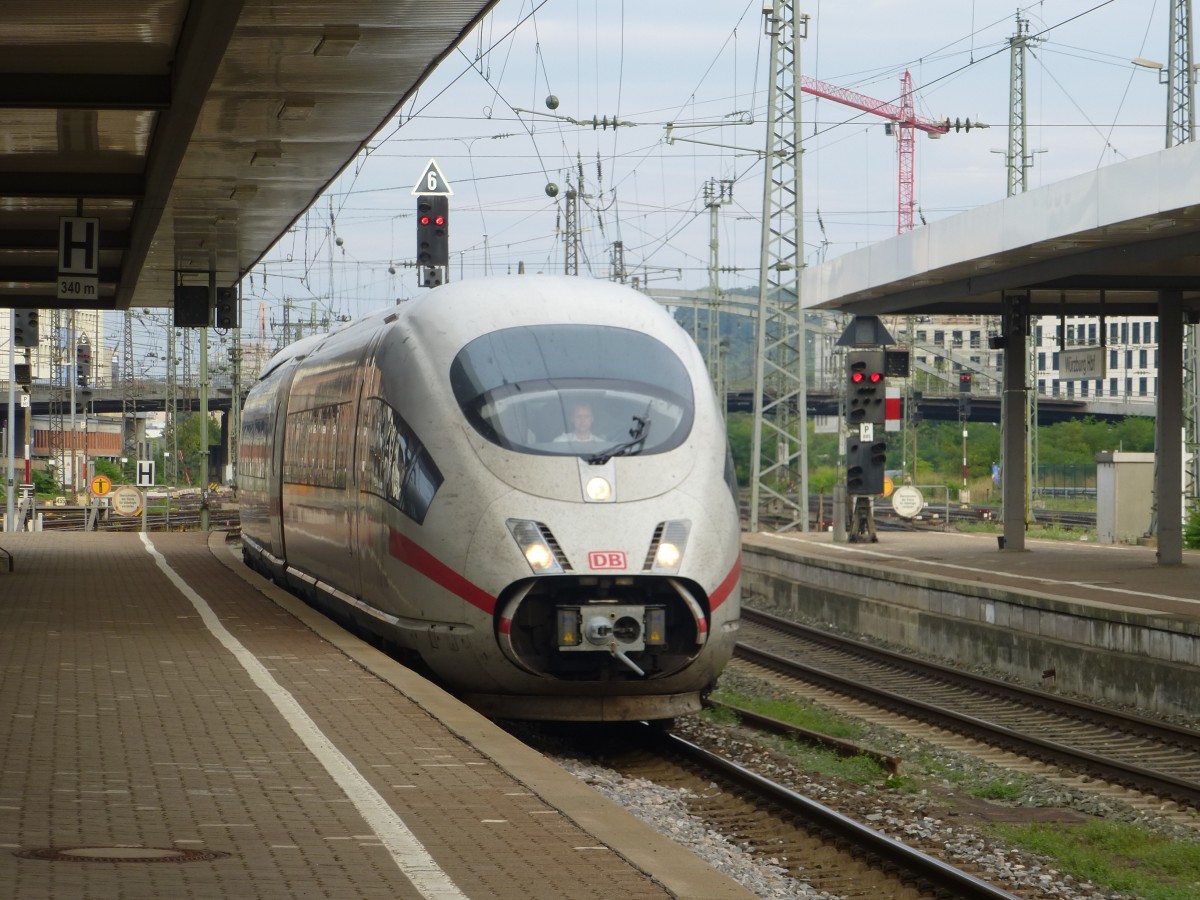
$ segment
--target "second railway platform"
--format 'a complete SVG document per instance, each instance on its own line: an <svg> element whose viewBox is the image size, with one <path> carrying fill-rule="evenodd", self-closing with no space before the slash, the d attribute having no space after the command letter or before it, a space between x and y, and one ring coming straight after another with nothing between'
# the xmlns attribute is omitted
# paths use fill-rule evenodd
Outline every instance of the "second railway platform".
<svg viewBox="0 0 1200 900"><path fill-rule="evenodd" d="M1200 717L1200 552L1185 551L1183 565L1158 565L1153 547L1111 546L1079 541L1028 541L1026 551L999 550L994 536L948 532L882 532L878 543L836 543L828 532L743 536L743 594L745 603L882 641L960 665L984 666L1012 677L1099 700L1125 704L1161 714Z"/></svg>

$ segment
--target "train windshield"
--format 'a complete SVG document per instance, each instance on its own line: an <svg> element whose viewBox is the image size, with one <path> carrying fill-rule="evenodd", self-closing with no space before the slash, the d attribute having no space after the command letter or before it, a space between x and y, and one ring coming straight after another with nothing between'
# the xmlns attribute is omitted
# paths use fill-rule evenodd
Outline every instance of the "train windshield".
<svg viewBox="0 0 1200 900"><path fill-rule="evenodd" d="M449 372L455 396L470 424L489 441L513 451L546 455L585 455L599 460L618 455L646 455L665 452L682 444L691 430L694 408L691 382L682 360L663 343L643 333L622 328L576 325L542 325L503 329L475 339L459 352Z"/></svg>

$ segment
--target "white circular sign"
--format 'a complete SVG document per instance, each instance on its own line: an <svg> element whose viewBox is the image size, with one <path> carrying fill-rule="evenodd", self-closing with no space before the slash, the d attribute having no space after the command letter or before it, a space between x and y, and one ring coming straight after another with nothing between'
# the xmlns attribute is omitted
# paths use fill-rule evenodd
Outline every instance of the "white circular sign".
<svg viewBox="0 0 1200 900"><path fill-rule="evenodd" d="M917 488L910 485L905 485L896 489L892 496L892 505L895 513L903 518L912 518L920 513L924 506L923 494Z"/></svg>
<svg viewBox="0 0 1200 900"><path fill-rule="evenodd" d="M142 493L137 488L129 485L123 485L114 489L110 498L111 508L117 515L126 516L138 515L142 508Z"/></svg>

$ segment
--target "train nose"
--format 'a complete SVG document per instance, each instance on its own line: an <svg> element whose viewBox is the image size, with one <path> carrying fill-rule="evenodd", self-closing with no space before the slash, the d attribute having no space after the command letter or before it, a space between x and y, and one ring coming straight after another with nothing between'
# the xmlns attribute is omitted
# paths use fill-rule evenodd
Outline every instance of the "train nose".
<svg viewBox="0 0 1200 900"><path fill-rule="evenodd" d="M703 649L709 633L708 613L697 587L677 578L649 575L606 576L565 574L560 576L526 579L511 586L501 598L496 640L507 658L521 669L540 676L572 680L602 680L663 677L685 668Z"/></svg>

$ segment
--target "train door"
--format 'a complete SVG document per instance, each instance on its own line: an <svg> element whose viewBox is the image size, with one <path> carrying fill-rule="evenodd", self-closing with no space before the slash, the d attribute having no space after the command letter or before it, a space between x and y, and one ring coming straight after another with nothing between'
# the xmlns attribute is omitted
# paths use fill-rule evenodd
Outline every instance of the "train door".
<svg viewBox="0 0 1200 900"><path fill-rule="evenodd" d="M282 502L282 475L286 425L286 411L291 384L297 370L298 360L292 360L278 370L278 386L270 396L274 407L269 418L271 430L271 440L264 453L270 453L269 479L265 486L271 545L269 549L280 560L287 560Z"/></svg>
<svg viewBox="0 0 1200 900"><path fill-rule="evenodd" d="M378 546L371 525L370 497L366 491L367 449L363 424L364 400L378 393L379 373L375 357L381 334L377 331L372 337L361 360L354 404L354 426L351 431L350 477L348 487L349 521L349 545L353 548L355 581L353 588L354 596L363 598L366 584L376 582L379 569Z"/></svg>

